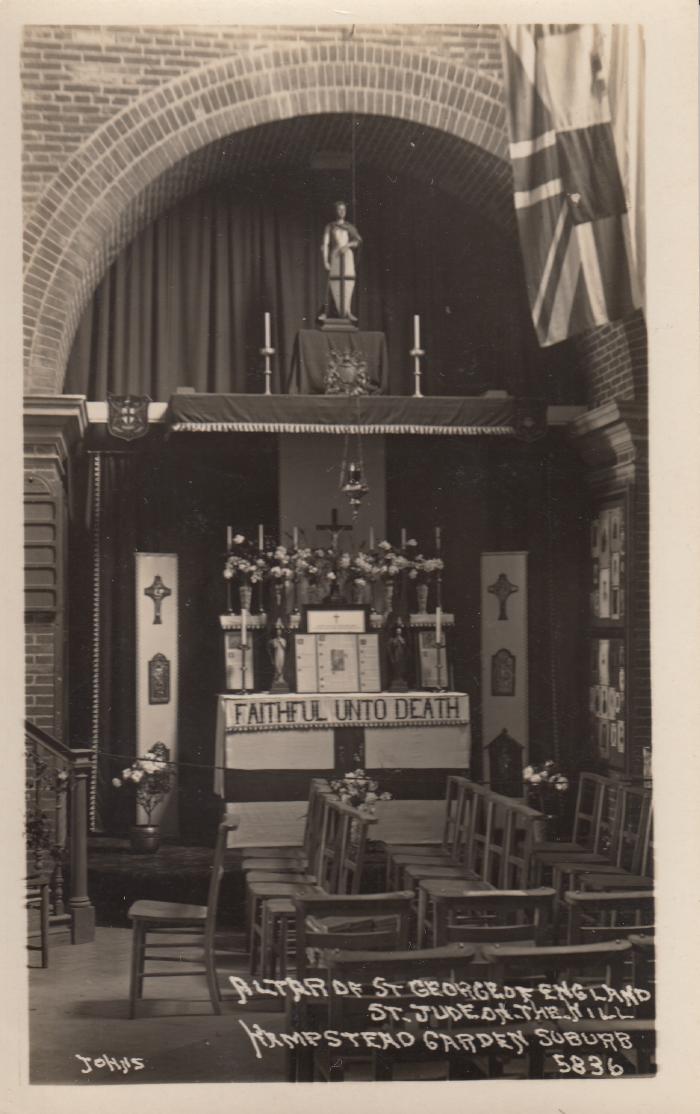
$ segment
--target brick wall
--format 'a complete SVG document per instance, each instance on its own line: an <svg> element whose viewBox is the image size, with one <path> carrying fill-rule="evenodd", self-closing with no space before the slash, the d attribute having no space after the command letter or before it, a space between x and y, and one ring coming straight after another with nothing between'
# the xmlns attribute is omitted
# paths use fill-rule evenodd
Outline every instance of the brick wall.
<svg viewBox="0 0 700 1114"><path fill-rule="evenodd" d="M55 627L53 622L37 621L30 616L25 626L26 702L26 715L31 721L44 730L60 737L60 725L55 723Z"/></svg>
<svg viewBox="0 0 700 1114"><path fill-rule="evenodd" d="M613 323L585 333L577 340L576 345L580 357L588 373L589 401L592 407L614 399L623 400L647 400L647 342L645 321L640 311L625 320Z"/></svg>
<svg viewBox="0 0 700 1114"><path fill-rule="evenodd" d="M160 85L220 59L253 54L274 45L279 51L301 44L331 44L348 42L348 29L340 27L132 27L84 27L28 26L25 30L21 64L24 109L23 120L24 196L27 215L67 157L74 153L86 139L131 102ZM379 47L419 48L421 52L500 79L501 57L496 27L394 25L365 27L357 25L351 38L355 42L371 42Z"/></svg>

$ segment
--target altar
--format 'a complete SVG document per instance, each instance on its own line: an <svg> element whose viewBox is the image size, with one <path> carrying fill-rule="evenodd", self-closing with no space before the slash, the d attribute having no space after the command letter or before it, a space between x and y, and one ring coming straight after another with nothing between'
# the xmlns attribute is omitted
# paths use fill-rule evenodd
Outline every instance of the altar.
<svg viewBox="0 0 700 1114"><path fill-rule="evenodd" d="M380 792L392 793L392 800L379 801L373 838L394 841L427 842L440 839L446 775L453 773L463 774L469 769L471 741L469 697L461 692L422 692L394 693L290 694L219 695L217 706L214 791L241 820L232 846L281 846L301 843L310 780L314 777L330 777L360 767L379 783Z"/></svg>

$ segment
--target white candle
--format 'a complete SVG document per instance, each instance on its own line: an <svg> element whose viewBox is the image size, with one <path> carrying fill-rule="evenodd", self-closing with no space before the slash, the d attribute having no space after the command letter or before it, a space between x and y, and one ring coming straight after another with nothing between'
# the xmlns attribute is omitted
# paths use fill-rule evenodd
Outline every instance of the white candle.
<svg viewBox="0 0 700 1114"><path fill-rule="evenodd" d="M244 607L241 612L241 647L244 648L247 646L247 609Z"/></svg>
<svg viewBox="0 0 700 1114"><path fill-rule="evenodd" d="M265 312L264 317L265 343L265 348L271 348L271 321L269 312Z"/></svg>
<svg viewBox="0 0 700 1114"><path fill-rule="evenodd" d="M258 545L259 551L263 552L262 551L264 547L263 526L261 523L258 527Z"/></svg>
<svg viewBox="0 0 700 1114"><path fill-rule="evenodd" d="M407 538L406 529L402 527L401 530L401 547L405 549Z"/></svg>
<svg viewBox="0 0 700 1114"><path fill-rule="evenodd" d="M296 549L298 546L298 527L294 525L293 530L293 545Z"/></svg>
<svg viewBox="0 0 700 1114"><path fill-rule="evenodd" d="M414 348L419 350L420 346L420 320L419 315L415 314L413 319L414 327Z"/></svg>
<svg viewBox="0 0 700 1114"><path fill-rule="evenodd" d="M441 645L442 637L442 610L441 606L436 606L436 643L438 647ZM438 653L440 652L438 648Z"/></svg>
<svg viewBox="0 0 700 1114"><path fill-rule="evenodd" d="M375 545L375 541L374 528L370 525L369 532L369 550L373 550Z"/></svg>
<svg viewBox="0 0 700 1114"><path fill-rule="evenodd" d="M230 551L232 547L232 526L227 526L226 540L227 550Z"/></svg>

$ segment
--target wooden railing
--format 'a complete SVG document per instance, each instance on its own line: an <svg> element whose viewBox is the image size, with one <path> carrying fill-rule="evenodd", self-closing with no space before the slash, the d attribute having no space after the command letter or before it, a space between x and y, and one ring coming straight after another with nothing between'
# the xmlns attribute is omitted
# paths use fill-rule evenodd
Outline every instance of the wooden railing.
<svg viewBox="0 0 700 1114"><path fill-rule="evenodd" d="M88 787L92 764L91 750L70 748L30 722L25 720L25 748L26 776L25 785L27 868L28 875L48 877L50 898L50 925L69 927L72 943L87 942L94 937L94 912L87 889ZM67 876L70 893L65 893Z"/></svg>

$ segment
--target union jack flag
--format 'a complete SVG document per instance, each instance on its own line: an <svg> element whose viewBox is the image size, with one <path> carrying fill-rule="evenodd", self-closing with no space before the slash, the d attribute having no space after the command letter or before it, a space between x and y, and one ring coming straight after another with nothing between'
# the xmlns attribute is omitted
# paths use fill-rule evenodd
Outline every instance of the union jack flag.
<svg viewBox="0 0 700 1114"><path fill-rule="evenodd" d="M641 305L635 270L625 192L619 172L603 65L603 38L599 26L592 25L517 25L502 27L507 112L514 183L514 201L533 323L541 346L550 346L587 329L625 317Z"/></svg>

